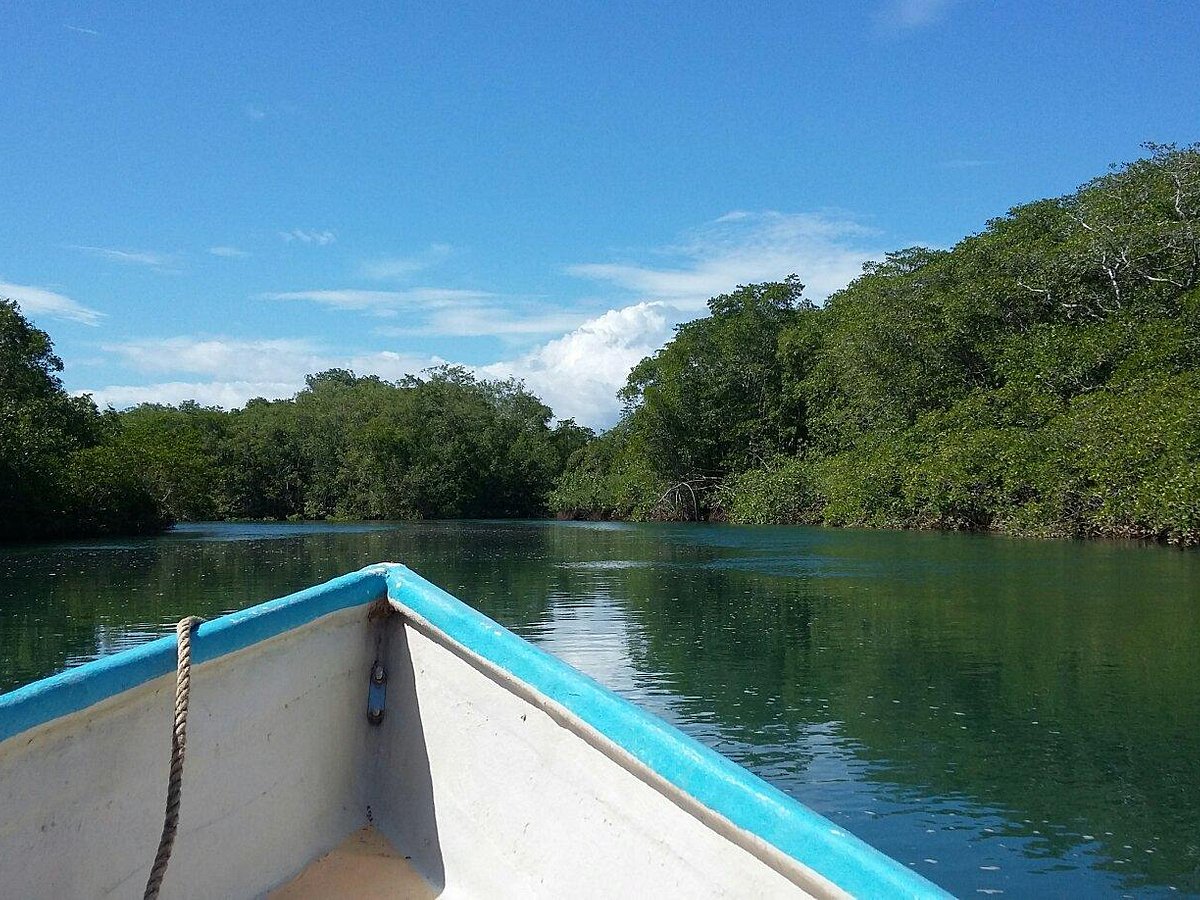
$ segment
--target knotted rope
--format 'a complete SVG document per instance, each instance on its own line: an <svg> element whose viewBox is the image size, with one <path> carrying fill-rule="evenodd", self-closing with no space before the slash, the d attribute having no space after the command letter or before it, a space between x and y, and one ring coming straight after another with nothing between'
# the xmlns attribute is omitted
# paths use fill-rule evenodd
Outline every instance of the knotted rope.
<svg viewBox="0 0 1200 900"><path fill-rule="evenodd" d="M193 628L204 620L194 615L181 620L176 626L177 638L177 679L169 779L164 821L158 849L146 886L144 896L145 900L153 900L158 896L172 852L178 824L186 740L186 732L191 676L191 633Z"/></svg>

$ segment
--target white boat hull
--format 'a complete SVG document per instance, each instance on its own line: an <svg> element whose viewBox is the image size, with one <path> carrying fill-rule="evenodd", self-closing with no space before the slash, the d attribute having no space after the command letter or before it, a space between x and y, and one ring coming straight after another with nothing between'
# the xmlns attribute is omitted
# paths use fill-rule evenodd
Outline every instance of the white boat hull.
<svg viewBox="0 0 1200 900"><path fill-rule="evenodd" d="M315 860L369 824L417 871L432 895L506 897L939 895L937 889L734 766L536 650L400 567L374 567L310 592L207 623L197 633L180 828L163 889L163 897L254 897L285 885ZM162 669L173 638L160 648L66 673L0 699L0 895L16 897L140 897L162 825L175 673L139 676ZM388 671L386 714L376 727L366 717L368 674L378 656ZM399 615L368 617L368 608L386 589Z"/></svg>

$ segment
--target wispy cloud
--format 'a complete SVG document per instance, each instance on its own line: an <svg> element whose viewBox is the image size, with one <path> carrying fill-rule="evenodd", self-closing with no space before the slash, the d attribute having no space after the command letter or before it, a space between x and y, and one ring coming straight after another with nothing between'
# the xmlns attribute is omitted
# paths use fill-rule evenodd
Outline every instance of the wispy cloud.
<svg viewBox="0 0 1200 900"><path fill-rule="evenodd" d="M671 243L571 267L572 274L609 285L612 308L601 314L547 303L544 299L494 294L487 291L421 286L392 290L344 288L277 291L256 296L270 301L307 303L379 317L404 317L381 323L375 334L395 338L421 336L488 337L539 344L527 352L508 351L501 360L473 367L482 377L520 377L560 415L602 428L613 424L620 410L616 395L632 367L671 337L673 326L702 312L706 299L742 284L780 279L794 272L809 286L808 295L819 300L859 275L863 261L881 256L882 235L843 214L737 210L687 232ZM113 385L93 391L98 401L120 405L152 399L169 403L190 398L226 406L237 405L254 396L286 397L303 387L303 375L336 366L395 379L443 361L437 358L389 350L352 354L306 340L256 340L174 338L163 341L130 342L106 348L134 369L160 381L155 385ZM404 279L439 261L450 249L434 244L427 252L362 263L359 276Z"/></svg>
<svg viewBox="0 0 1200 900"><path fill-rule="evenodd" d="M554 334L575 328L589 316L587 312L554 308L522 298L502 297L485 291L428 287L415 287L401 290L338 289L273 292L259 295L261 299L280 301L308 301L334 309L358 311L379 318L391 318L403 312L406 324L381 326L375 329L375 334L390 337L411 337L426 336L514 338Z"/></svg>
<svg viewBox="0 0 1200 900"><path fill-rule="evenodd" d="M231 246L214 246L209 248L208 252L212 255L225 258L246 258L251 256L250 252Z"/></svg>
<svg viewBox="0 0 1200 900"><path fill-rule="evenodd" d="M79 33L85 34L91 36L101 36L101 32L90 28L69 24L65 24L63 28Z"/></svg>
<svg viewBox="0 0 1200 900"><path fill-rule="evenodd" d="M142 403L177 403L187 400L234 409L257 397L276 399L290 397L303 388L305 375L336 367L396 380L446 361L438 357L377 351L353 354L337 353L306 339L251 340L178 336L169 338L133 341L106 345L102 348L138 372L153 375L192 376L146 384L113 384L78 392L91 394L99 406L111 405L120 408Z"/></svg>
<svg viewBox="0 0 1200 900"><path fill-rule="evenodd" d="M290 231L279 232L280 236L286 243L297 242L311 245L324 246L334 243L336 239L336 234L330 230L319 231L315 230L294 229Z"/></svg>
<svg viewBox="0 0 1200 900"><path fill-rule="evenodd" d="M240 380L281 382L329 367L331 358L308 339L293 339L242 340L218 338L172 337L163 339L148 339L105 344L103 350L118 357L123 363L142 373L177 373L224 375Z"/></svg>
<svg viewBox="0 0 1200 900"><path fill-rule="evenodd" d="M363 311L380 316L391 316L401 310L432 309L464 303L476 303L491 297L489 293L470 290L419 287L400 291L386 291L351 289L313 290L278 292L271 292L260 295L263 299L286 301L307 301L338 309Z"/></svg>
<svg viewBox="0 0 1200 900"><path fill-rule="evenodd" d="M692 231L676 245L640 254L667 260L667 264L653 265L636 262L585 263L569 267L568 272L579 277L604 281L646 299L667 301L683 309L701 309L708 298L731 290L739 284L779 280L795 272L807 286L809 296L820 299L843 287L861 272L863 262L880 254L876 232L846 217L827 214L735 211Z"/></svg>
<svg viewBox="0 0 1200 900"><path fill-rule="evenodd" d="M516 314L502 307L488 304L460 308L434 310L422 324L401 327L387 326L376 329L375 334L397 337L424 336L475 337L487 336L504 338L561 333L577 327L588 318L586 314L566 311Z"/></svg>
<svg viewBox="0 0 1200 900"><path fill-rule="evenodd" d="M887 0L877 14L877 23L889 29L908 30L930 26L942 20L955 0Z"/></svg>
<svg viewBox="0 0 1200 900"><path fill-rule="evenodd" d="M267 117L267 111L262 107L256 104L246 104L243 108L243 112L246 117L253 121L260 121Z"/></svg>
<svg viewBox="0 0 1200 900"><path fill-rule="evenodd" d="M93 256L122 264L142 266L165 271L174 268L178 263L178 258L176 254L83 245L69 245L71 249L83 252Z"/></svg>
<svg viewBox="0 0 1200 900"><path fill-rule="evenodd" d="M75 322L90 326L97 326L104 314L81 304L65 295L36 286L15 284L0 281L0 297L16 301L24 313L33 316L44 316L56 319Z"/></svg>
<svg viewBox="0 0 1200 900"><path fill-rule="evenodd" d="M454 252L449 244L436 243L430 245L425 251L413 255L389 257L365 261L359 267L360 275L365 278L377 280L403 279L433 267L447 259Z"/></svg>

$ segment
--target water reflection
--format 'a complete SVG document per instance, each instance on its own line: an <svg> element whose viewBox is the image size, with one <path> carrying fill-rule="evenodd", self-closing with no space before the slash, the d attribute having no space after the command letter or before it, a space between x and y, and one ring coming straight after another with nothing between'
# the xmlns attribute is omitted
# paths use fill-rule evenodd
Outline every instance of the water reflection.
<svg viewBox="0 0 1200 900"><path fill-rule="evenodd" d="M398 559L635 701L656 712L958 894L1002 892L1016 896L1200 892L1200 673L1200 555L1132 545L1037 542L964 536L796 529L522 523L434 523L411 525L194 525L159 539L0 550L0 689L168 631L184 613L211 615L296 589L374 561Z"/></svg>

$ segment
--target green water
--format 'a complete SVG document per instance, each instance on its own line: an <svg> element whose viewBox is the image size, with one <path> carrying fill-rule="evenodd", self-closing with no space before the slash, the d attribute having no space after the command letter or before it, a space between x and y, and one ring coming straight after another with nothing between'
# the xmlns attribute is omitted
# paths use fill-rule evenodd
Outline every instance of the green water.
<svg viewBox="0 0 1200 900"><path fill-rule="evenodd" d="M390 525L197 525L154 539L0 548L0 691L167 632L183 613L210 615L267 599L378 560L402 561L510 627L705 742L958 895L1037 896L1200 895L1200 554L1126 544L1022 541L991 537L811 529L556 523L430 523Z"/></svg>

